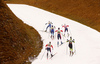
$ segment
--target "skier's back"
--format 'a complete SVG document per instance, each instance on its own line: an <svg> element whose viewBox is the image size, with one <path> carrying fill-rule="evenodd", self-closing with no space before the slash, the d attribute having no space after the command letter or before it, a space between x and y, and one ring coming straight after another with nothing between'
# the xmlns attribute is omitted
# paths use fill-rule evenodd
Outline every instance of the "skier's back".
<svg viewBox="0 0 100 64"><path fill-rule="evenodd" d="M57 46L59 46L59 40L61 40L61 33L62 31L63 33L62 29L61 31L59 27L58 30L54 31L57 32L57 40L58 38ZM61 42L61 44L63 44L62 41Z"/></svg>
<svg viewBox="0 0 100 64"><path fill-rule="evenodd" d="M66 41L69 42L69 43L68 47L69 45L70 55L74 56L73 55L74 53L73 50L73 44L71 43L75 43L74 38L72 41L72 37L69 38L71 39Z"/></svg>
<svg viewBox="0 0 100 64"><path fill-rule="evenodd" d="M52 25L51 30L51 39L54 39L54 32L55 26Z"/></svg>
<svg viewBox="0 0 100 64"><path fill-rule="evenodd" d="M52 47L51 43L50 41L48 45L47 43L45 47L47 48L45 48L47 51L47 60L48 58L48 54L50 51L51 57L53 56L51 52L51 47L53 50L53 45Z"/></svg>
<svg viewBox="0 0 100 64"><path fill-rule="evenodd" d="M68 31L68 27L70 26L65 24L61 26L64 27L64 37L66 32L66 30L69 37Z"/></svg>

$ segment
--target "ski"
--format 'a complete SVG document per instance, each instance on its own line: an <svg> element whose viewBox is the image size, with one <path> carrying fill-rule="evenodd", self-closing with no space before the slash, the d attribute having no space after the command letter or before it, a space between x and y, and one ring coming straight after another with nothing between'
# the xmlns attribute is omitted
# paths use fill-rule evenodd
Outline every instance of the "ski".
<svg viewBox="0 0 100 64"><path fill-rule="evenodd" d="M52 55L53 56L48 59L52 59L57 53L56 51L56 53Z"/></svg>
<svg viewBox="0 0 100 64"><path fill-rule="evenodd" d="M58 45L60 46L64 44L65 43Z"/></svg>
<svg viewBox="0 0 100 64"><path fill-rule="evenodd" d="M43 30L42 30L38 30L42 32L51 33Z"/></svg>
<svg viewBox="0 0 100 64"><path fill-rule="evenodd" d="M60 46L64 44L66 42L61 42L63 43L58 46Z"/></svg>
<svg viewBox="0 0 100 64"><path fill-rule="evenodd" d="M68 55L72 57L76 52L76 50L75 50L72 55Z"/></svg>

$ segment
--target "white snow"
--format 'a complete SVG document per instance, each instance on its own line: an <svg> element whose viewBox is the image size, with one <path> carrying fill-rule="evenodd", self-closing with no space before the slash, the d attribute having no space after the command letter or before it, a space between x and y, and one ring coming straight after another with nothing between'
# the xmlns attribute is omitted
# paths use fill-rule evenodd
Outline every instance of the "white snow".
<svg viewBox="0 0 100 64"><path fill-rule="evenodd" d="M44 38L43 45L43 49L42 49L40 54L38 55L37 59L32 62L32 64L100 64L100 59L99 61L100 57L100 32L97 31L91 28L81 24L77 22L66 18L43 10L32 6L20 4L7 4L16 16L19 18L25 23L33 27L38 31L42 38L43 40ZM71 57L69 56L69 52L68 45L69 44L65 43L61 46L59 47L57 47L57 38L53 39L55 40L50 39L50 33L46 33L41 31L41 30L45 30L46 25L44 24L48 22L49 21L53 22L53 25L55 25L57 30L58 27L61 27L62 24L66 24L69 25L69 32L73 39L75 39L75 43L76 53ZM47 61L46 56L45 45L50 41L51 41L53 46L54 46L54 50L51 50L54 52L52 52L53 54L57 52L57 53L52 59L48 59ZM62 37L63 42L66 42L66 40L69 38ZM44 52L45 52L45 53L42 59L42 56ZM63 29L62 27L61 29Z"/></svg>

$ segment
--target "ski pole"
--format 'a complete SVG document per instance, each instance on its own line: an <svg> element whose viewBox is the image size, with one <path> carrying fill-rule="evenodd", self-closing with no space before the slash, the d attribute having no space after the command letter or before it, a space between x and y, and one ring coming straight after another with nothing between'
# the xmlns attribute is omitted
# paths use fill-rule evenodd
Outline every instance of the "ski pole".
<svg viewBox="0 0 100 64"><path fill-rule="evenodd" d="M56 38L56 34L54 30L54 40Z"/></svg>
<svg viewBox="0 0 100 64"><path fill-rule="evenodd" d="M74 52L76 55L76 51L75 40L73 39L74 51Z"/></svg>
<svg viewBox="0 0 100 64"><path fill-rule="evenodd" d="M54 40L56 37L55 26L54 27Z"/></svg>
<svg viewBox="0 0 100 64"><path fill-rule="evenodd" d="M74 52L76 55L76 50L75 43L74 44Z"/></svg>
<svg viewBox="0 0 100 64"><path fill-rule="evenodd" d="M48 37L49 39L51 35L51 32L49 30Z"/></svg>
<svg viewBox="0 0 100 64"><path fill-rule="evenodd" d="M41 58L41 61L44 55L46 50L45 50Z"/></svg>
<svg viewBox="0 0 100 64"><path fill-rule="evenodd" d="M68 54L68 46L69 42L67 38L66 45L66 54Z"/></svg>
<svg viewBox="0 0 100 64"><path fill-rule="evenodd" d="M72 35L70 28L69 26L69 30L71 37Z"/></svg>
<svg viewBox="0 0 100 64"><path fill-rule="evenodd" d="M62 35L61 35L63 38L64 41L64 36L61 32Z"/></svg>
<svg viewBox="0 0 100 64"><path fill-rule="evenodd" d="M47 30L46 29L46 24L47 24L46 22L43 28L43 31Z"/></svg>

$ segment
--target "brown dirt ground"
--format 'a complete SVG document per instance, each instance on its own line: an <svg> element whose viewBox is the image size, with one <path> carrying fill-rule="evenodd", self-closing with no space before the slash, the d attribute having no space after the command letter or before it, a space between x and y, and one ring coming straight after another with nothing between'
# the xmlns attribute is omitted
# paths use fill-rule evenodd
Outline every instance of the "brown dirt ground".
<svg viewBox="0 0 100 64"><path fill-rule="evenodd" d="M36 57L40 52L42 48L42 44L43 44L41 40L41 38L39 34L33 27L29 26L24 23L14 15L4 2L3 0L0 0L0 64L29 64L25 61L27 60L28 62L28 57Z"/></svg>
<svg viewBox="0 0 100 64"><path fill-rule="evenodd" d="M26 4L38 7L51 12L55 13L68 18L76 21L86 25L99 31L100 33L100 0L8 0L5 2L10 3L25 4Z"/></svg>

